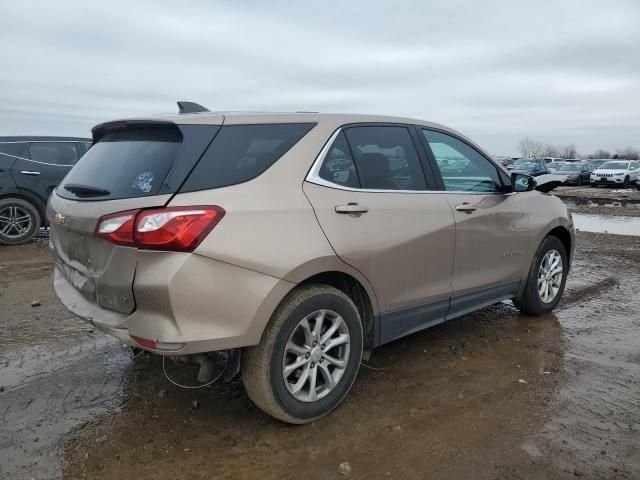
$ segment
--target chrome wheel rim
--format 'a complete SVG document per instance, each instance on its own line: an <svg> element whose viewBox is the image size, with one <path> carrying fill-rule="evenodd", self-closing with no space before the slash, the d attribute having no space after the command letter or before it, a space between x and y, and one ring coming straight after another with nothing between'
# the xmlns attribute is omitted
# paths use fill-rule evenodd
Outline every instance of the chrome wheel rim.
<svg viewBox="0 0 640 480"><path fill-rule="evenodd" d="M6 238L13 239L17 239L22 237L30 231L32 227L33 221L31 214L26 210L19 206L8 206L0 211L0 235Z"/></svg>
<svg viewBox="0 0 640 480"><path fill-rule="evenodd" d="M556 250L550 250L545 255L540 265L538 276L538 291L541 301L545 303L550 303L557 297L561 285L563 273L563 264L561 254Z"/></svg>
<svg viewBox="0 0 640 480"><path fill-rule="evenodd" d="M348 326L342 317L334 311L323 309L313 312L302 319L294 329L286 344L282 364L282 374L287 389L294 398L303 402L313 402L325 397L337 386L345 372L348 363L350 352L350 336Z"/></svg>

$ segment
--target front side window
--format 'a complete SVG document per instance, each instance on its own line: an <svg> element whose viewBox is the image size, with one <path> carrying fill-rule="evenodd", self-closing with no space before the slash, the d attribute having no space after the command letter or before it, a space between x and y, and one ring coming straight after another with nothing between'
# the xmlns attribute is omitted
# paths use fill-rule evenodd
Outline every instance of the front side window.
<svg viewBox="0 0 640 480"><path fill-rule="evenodd" d="M426 190L426 184L424 175L417 152L407 128L400 126L363 126L344 129L362 189L389 190Z"/></svg>
<svg viewBox="0 0 640 480"><path fill-rule="evenodd" d="M499 192L503 189L496 166L468 144L456 138L446 134L426 129L421 130L434 156L444 184L445 190L449 191L472 192Z"/></svg>
<svg viewBox="0 0 640 480"><path fill-rule="evenodd" d="M30 144L28 149L29 157L32 160L45 163L68 166L76 163L78 159L78 153L74 142L35 142Z"/></svg>

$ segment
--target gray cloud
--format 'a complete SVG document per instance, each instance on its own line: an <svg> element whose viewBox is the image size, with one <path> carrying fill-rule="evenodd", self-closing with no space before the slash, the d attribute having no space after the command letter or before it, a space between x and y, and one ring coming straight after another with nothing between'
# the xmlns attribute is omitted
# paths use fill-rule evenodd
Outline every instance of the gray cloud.
<svg viewBox="0 0 640 480"><path fill-rule="evenodd" d="M175 111L175 99L189 99L219 110L308 110L396 114L441 122L463 131L495 153L515 153L518 138L528 135L546 141L577 144L581 151L629 145L640 147L640 28L640 4L635 0L608 1L580 0L521 2L498 1L298 2L236 2L114 1L94 4L78 1L54 2L5 2L0 8L0 134L55 134L86 135L94 124L108 119L155 112Z"/></svg>

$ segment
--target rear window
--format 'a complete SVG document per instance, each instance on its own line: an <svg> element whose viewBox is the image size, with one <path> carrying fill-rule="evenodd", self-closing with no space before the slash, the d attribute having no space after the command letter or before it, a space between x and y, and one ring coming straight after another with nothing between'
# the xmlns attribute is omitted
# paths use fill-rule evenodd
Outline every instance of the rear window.
<svg viewBox="0 0 640 480"><path fill-rule="evenodd" d="M181 193L222 187L245 182L259 176L271 166L316 125L306 123L304 124L270 124L248 125L231 125L222 127L212 144L200 160L181 189Z"/></svg>
<svg viewBox="0 0 640 480"><path fill-rule="evenodd" d="M107 200L158 195L182 143L182 134L176 126L169 126L137 127L107 133L83 155L76 165L65 178L62 184L57 190L58 195L66 198L90 200Z"/></svg>

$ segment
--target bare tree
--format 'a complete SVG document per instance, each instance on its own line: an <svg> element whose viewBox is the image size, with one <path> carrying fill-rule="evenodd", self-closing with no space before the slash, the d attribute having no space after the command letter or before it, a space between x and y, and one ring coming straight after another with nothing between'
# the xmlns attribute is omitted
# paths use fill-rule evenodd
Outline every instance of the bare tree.
<svg viewBox="0 0 640 480"><path fill-rule="evenodd" d="M616 149L616 155L618 159L635 160L640 160L640 151L629 146L623 149Z"/></svg>
<svg viewBox="0 0 640 480"><path fill-rule="evenodd" d="M560 148L560 154L561 158L568 159L572 159L577 158L577 150L575 145L573 144L569 144L571 145L567 145Z"/></svg>
<svg viewBox="0 0 640 480"><path fill-rule="evenodd" d="M518 149L522 156L526 158L537 158L541 157L543 152L544 146L542 142L535 140L526 137L525 139L521 139L518 145Z"/></svg>
<svg viewBox="0 0 640 480"><path fill-rule="evenodd" d="M552 158L560 157L560 152L558 148L554 145L547 143L548 144L544 144L544 145L541 156L546 157L554 157Z"/></svg>
<svg viewBox="0 0 640 480"><path fill-rule="evenodd" d="M593 154L589 155L589 158L594 159L607 159L611 158L611 154L609 151L601 149L597 149Z"/></svg>

